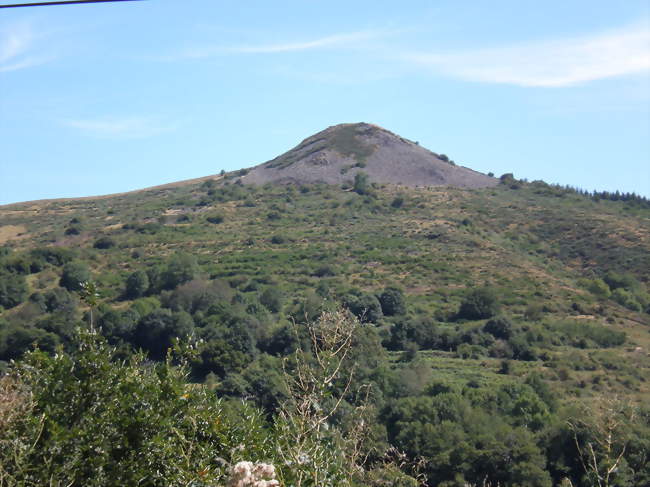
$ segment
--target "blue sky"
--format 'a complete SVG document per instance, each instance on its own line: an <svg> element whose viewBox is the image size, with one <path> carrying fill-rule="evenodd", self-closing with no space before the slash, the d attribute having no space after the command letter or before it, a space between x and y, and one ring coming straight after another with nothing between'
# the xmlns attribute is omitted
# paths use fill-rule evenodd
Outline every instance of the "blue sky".
<svg viewBox="0 0 650 487"><path fill-rule="evenodd" d="M473 169L594 189L633 191L650 197L650 5L647 0L597 1L474 0L470 1L280 1L151 0L140 2L0 10L0 204L34 199L104 194L125 191L259 164L287 150L306 137L335 123L364 121L380 125Z"/></svg>

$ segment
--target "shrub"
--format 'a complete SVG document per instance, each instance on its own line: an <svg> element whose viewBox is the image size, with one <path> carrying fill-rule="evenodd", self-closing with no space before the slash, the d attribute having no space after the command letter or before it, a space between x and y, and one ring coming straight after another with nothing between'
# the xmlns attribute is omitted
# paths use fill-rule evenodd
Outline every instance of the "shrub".
<svg viewBox="0 0 650 487"><path fill-rule="evenodd" d="M162 280L163 286L167 289L173 289L179 285L194 279L198 276L200 270L196 258L192 255L184 253L176 253L169 260L166 268L162 276Z"/></svg>
<svg viewBox="0 0 650 487"><path fill-rule="evenodd" d="M162 305L175 311L185 311L189 313L194 314L200 311L206 311L211 307L225 304L230 302L233 296L233 291L229 284L224 281L218 280L208 281L197 279L183 284L179 286L170 293L163 294Z"/></svg>
<svg viewBox="0 0 650 487"><path fill-rule="evenodd" d="M210 223L215 224L219 224L223 222L225 217L221 214L215 214L207 217L206 216L206 220Z"/></svg>
<svg viewBox="0 0 650 487"><path fill-rule="evenodd" d="M605 281L599 278L588 280L584 281L584 287L593 294L598 297L606 299L610 297L611 293L610 287L608 285Z"/></svg>
<svg viewBox="0 0 650 487"><path fill-rule="evenodd" d="M394 287L387 287L378 297L383 314L389 316L400 315L406 313L406 302L403 291L401 289Z"/></svg>
<svg viewBox="0 0 650 487"><path fill-rule="evenodd" d="M167 352L172 346L174 338L184 338L188 336L193 328L193 323L189 314L183 312L177 313L171 313L169 310L159 309L142 318L135 329L135 344L150 353L151 357L155 359L160 360L166 356Z"/></svg>
<svg viewBox="0 0 650 487"><path fill-rule="evenodd" d="M381 305L376 297L370 294L363 294L359 296L351 295L346 297L345 302L346 307L362 322L366 322L377 323L383 316Z"/></svg>
<svg viewBox="0 0 650 487"><path fill-rule="evenodd" d="M46 352L53 352L60 341L58 337L54 334L45 330L33 327L25 327L18 325L9 325L8 327L0 329L0 360L7 361L19 359L25 352L32 350L36 347Z"/></svg>
<svg viewBox="0 0 650 487"><path fill-rule="evenodd" d="M541 319L544 312L544 308L541 304L537 303L530 303L526 308L524 312L524 318L531 321L538 321Z"/></svg>
<svg viewBox="0 0 650 487"><path fill-rule="evenodd" d="M74 295L67 291L66 289L58 287L58 288L51 289L46 292L43 297L47 312L63 312L71 315L76 309L78 302Z"/></svg>
<svg viewBox="0 0 650 487"><path fill-rule="evenodd" d="M320 266L315 270L314 275L317 277L329 277L334 276L337 274L336 270L332 265L326 264L321 266Z"/></svg>
<svg viewBox="0 0 650 487"><path fill-rule="evenodd" d="M81 290L81 284L91 280L91 274L86 264L80 261L76 260L64 265L61 279L60 280L60 285L70 291L77 291Z"/></svg>
<svg viewBox="0 0 650 487"><path fill-rule="evenodd" d="M274 313L278 313L282 308L283 300L283 296L281 291L276 287L269 287L264 290L260 297L261 304L265 306L270 311Z"/></svg>
<svg viewBox="0 0 650 487"><path fill-rule="evenodd" d="M490 288L486 287L472 289L462 302L457 314L457 318L475 320L490 318L498 312L499 308L499 304L496 297L496 293Z"/></svg>
<svg viewBox="0 0 650 487"><path fill-rule="evenodd" d="M641 311L642 307L636 298L634 294L627 290L619 287L614 290L611 296L611 298L619 304L633 311Z"/></svg>
<svg viewBox="0 0 650 487"><path fill-rule="evenodd" d="M272 244L284 244L286 240L285 237L284 237L280 235L273 235L270 240Z"/></svg>
<svg viewBox="0 0 650 487"><path fill-rule="evenodd" d="M513 326L511 322L505 317L498 317L488 321L483 328L484 331L491 334L496 338L507 340L512 336L513 330Z"/></svg>
<svg viewBox="0 0 650 487"><path fill-rule="evenodd" d="M360 195L364 195L368 194L370 187L369 178L367 174L363 172L359 172L355 175L353 187L353 191Z"/></svg>
<svg viewBox="0 0 650 487"><path fill-rule="evenodd" d="M6 308L12 308L23 302L27 298L28 290L27 284L25 276L0 270L0 306Z"/></svg>
<svg viewBox="0 0 650 487"><path fill-rule="evenodd" d="M402 196L397 196L392 200L391 205L394 208L400 208L403 206L404 202L404 197Z"/></svg>
<svg viewBox="0 0 650 487"><path fill-rule="evenodd" d="M145 295L149 289L149 280L148 276L146 272L141 270L137 270L127 277L125 294L127 298L131 299L135 299L141 297Z"/></svg>
<svg viewBox="0 0 650 487"><path fill-rule="evenodd" d="M46 262L55 266L61 266L73 260L75 253L72 249L55 247L43 247L37 248L29 252L34 259L44 259Z"/></svg>
<svg viewBox="0 0 650 487"><path fill-rule="evenodd" d="M93 247L97 249L108 249L113 247L117 244L116 243L111 237L105 236L100 238L94 242Z"/></svg>
<svg viewBox="0 0 650 487"><path fill-rule="evenodd" d="M260 414L248 407L227 408L206 388L188 387L186 370L173 367L168 363L147 364L143 355L136 355L127 361L117 360L114 350L97 335L82 334L78 351L69 356L61 352L53 357L39 351L31 354L12 373L11 380L26 392L22 404L17 402L12 422L0 430L0 462L3 479L11 479L8 485L83 485L89 487L112 485L139 485L158 486L181 485L223 485L229 465L236 463L240 455L257 458L270 456L264 422ZM209 460L217 457L224 459L221 463Z"/></svg>
<svg viewBox="0 0 650 487"><path fill-rule="evenodd" d="M615 290L621 288L628 290L632 290L638 287L639 284L635 277L628 273L621 273L613 271L609 271L604 277L604 282L608 285L611 290Z"/></svg>

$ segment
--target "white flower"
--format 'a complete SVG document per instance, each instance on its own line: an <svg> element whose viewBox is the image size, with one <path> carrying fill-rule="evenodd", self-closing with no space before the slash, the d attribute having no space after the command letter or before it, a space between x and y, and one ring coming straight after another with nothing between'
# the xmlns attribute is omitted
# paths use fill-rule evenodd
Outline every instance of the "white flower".
<svg viewBox="0 0 650 487"><path fill-rule="evenodd" d="M248 461L242 461L233 466L230 470L230 474L229 487L279 487L279 483L275 478L275 468L272 464L259 463L255 464Z"/></svg>

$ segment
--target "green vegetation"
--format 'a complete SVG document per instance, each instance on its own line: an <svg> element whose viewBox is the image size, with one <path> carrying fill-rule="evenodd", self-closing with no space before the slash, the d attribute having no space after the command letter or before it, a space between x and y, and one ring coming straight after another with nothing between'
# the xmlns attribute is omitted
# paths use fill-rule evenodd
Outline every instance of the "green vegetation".
<svg viewBox="0 0 650 487"><path fill-rule="evenodd" d="M359 127L355 125L351 125L346 127L339 127L329 141L332 148L344 156L351 156L358 161L362 162L373 152L373 148L359 138L358 133Z"/></svg>
<svg viewBox="0 0 650 487"><path fill-rule="evenodd" d="M370 186L360 171L353 191L324 185L250 187L218 181L91 201L42 203L37 212L21 206L0 208L1 224L25 226L27 235L0 248L0 368L4 395L16 399L16 414L0 416L0 485L134 485L139 478L147 485L222 485L236 461L271 462L286 485L416 485L476 485L551 486L569 478L574 486L587 487L617 460L611 453L626 448L608 485L643 485L649 482L649 399L650 302L647 271L650 267L650 220L648 210L634 198L611 200L539 183L526 183L508 175L497 188L478 190ZM322 382L334 361L315 323L353 323L349 340L341 327L336 338L349 345L334 379ZM619 421L610 450L599 443L611 414ZM595 466L585 459L588 444L594 445ZM305 480L321 465L319 484ZM100 294L91 301L85 292L92 284ZM299 386L292 379L301 375L311 380ZM92 323L96 334L82 332Z"/></svg>

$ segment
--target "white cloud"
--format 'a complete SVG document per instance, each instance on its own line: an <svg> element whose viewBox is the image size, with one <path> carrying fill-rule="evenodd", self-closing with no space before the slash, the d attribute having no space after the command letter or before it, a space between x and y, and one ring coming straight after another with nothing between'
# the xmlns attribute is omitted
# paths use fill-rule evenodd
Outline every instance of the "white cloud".
<svg viewBox="0 0 650 487"><path fill-rule="evenodd" d="M47 62L48 58L41 56L35 56L30 52L35 47L36 39L33 28L28 24L22 23L0 28L0 73L20 70Z"/></svg>
<svg viewBox="0 0 650 487"><path fill-rule="evenodd" d="M222 46L204 46L187 49L181 52L179 56L173 56L176 58L204 58L217 55L242 53L243 54L272 54L328 48L345 47L350 47L358 44L363 41L378 37L380 33L372 31L361 31L351 33L337 34L310 40L296 42L235 46L226 47Z"/></svg>
<svg viewBox="0 0 650 487"><path fill-rule="evenodd" d="M130 117L116 118L87 119L67 119L62 121L63 125L79 130L87 135L101 138L120 139L133 139L146 138L172 131L175 127L152 118L144 117Z"/></svg>
<svg viewBox="0 0 650 487"><path fill-rule="evenodd" d="M561 87L618 76L642 73L650 70L650 28L643 24L592 36L527 43L509 46L441 53L410 53L402 56L407 60L440 73L470 81L508 84L532 87Z"/></svg>

